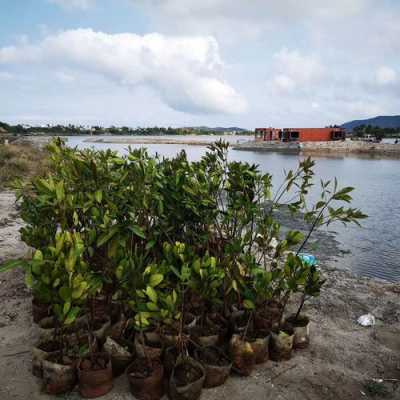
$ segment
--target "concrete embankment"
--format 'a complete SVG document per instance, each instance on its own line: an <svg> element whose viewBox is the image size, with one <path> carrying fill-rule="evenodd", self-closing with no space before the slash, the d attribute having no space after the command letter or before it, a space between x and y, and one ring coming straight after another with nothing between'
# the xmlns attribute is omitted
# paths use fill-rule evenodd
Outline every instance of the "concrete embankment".
<svg viewBox="0 0 400 400"><path fill-rule="evenodd" d="M373 143L358 141L347 141L323 142L304 142L300 144L296 143L255 142L254 141L232 146L236 150L258 151L277 152L289 152L305 154L360 154L386 156L400 157L400 144Z"/></svg>

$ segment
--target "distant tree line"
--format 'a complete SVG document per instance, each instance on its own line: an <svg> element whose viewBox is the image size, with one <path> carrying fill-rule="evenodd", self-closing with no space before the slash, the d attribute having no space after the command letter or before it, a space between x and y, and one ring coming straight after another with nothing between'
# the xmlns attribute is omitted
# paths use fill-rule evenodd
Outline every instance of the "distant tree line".
<svg viewBox="0 0 400 400"><path fill-rule="evenodd" d="M382 128L378 126L366 125L361 125L354 128L353 129L353 136L358 137L362 137L368 135L375 136L378 140L385 138L395 137L399 137L400 135L400 127L398 128Z"/></svg>
<svg viewBox="0 0 400 400"><path fill-rule="evenodd" d="M9 133L20 135L47 135L68 136L91 135L123 135L146 136L155 135L159 136L166 135L187 135L191 134L200 135L220 135L225 133L223 131L192 128L153 127L141 128L143 127L132 128L124 126L120 127L110 126L112 127L104 127L98 126L86 127L79 125L67 124L69 125L26 126L19 124L15 125L11 125L0 121L0 128L2 128ZM232 133L239 135L252 134L250 131L236 131Z"/></svg>

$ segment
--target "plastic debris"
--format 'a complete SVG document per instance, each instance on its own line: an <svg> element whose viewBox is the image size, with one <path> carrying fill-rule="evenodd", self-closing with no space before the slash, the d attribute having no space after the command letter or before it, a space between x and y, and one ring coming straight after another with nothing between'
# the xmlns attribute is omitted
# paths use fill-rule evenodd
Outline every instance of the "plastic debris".
<svg viewBox="0 0 400 400"><path fill-rule="evenodd" d="M317 260L315 256L311 254L304 253L300 253L299 256L304 263L309 266L313 266L317 265Z"/></svg>
<svg viewBox="0 0 400 400"><path fill-rule="evenodd" d="M358 318L357 321L358 324L365 327L374 326L376 322L375 320L375 316L369 313L364 315L363 315Z"/></svg>

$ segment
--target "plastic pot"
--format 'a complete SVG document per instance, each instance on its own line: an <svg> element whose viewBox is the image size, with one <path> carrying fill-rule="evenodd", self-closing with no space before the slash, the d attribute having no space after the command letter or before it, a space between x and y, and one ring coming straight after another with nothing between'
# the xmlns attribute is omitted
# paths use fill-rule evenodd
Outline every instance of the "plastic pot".
<svg viewBox="0 0 400 400"><path fill-rule="evenodd" d="M198 344L203 347L217 346L220 340L220 336L218 332L218 328L209 324L207 324L204 331L199 325L194 327L189 330L192 340ZM203 332L207 332L206 334Z"/></svg>
<svg viewBox="0 0 400 400"><path fill-rule="evenodd" d="M221 350L217 347L207 347L203 348L199 348L195 350L195 356L196 360L200 362L203 366L205 370L206 375L204 383L204 388L210 388L219 386L225 383L230 374L232 366L232 363L228 356Z"/></svg>
<svg viewBox="0 0 400 400"><path fill-rule="evenodd" d="M151 366L149 366L147 360L142 358L138 358L127 368L126 372L130 387L130 391L134 397L140 400L159 400L163 395L163 379L164 369L160 362L154 361Z"/></svg>
<svg viewBox="0 0 400 400"><path fill-rule="evenodd" d="M39 321L45 318L50 316L51 310L49 304L39 302L39 301L34 298L32 300L32 314L34 323L39 323Z"/></svg>
<svg viewBox="0 0 400 400"><path fill-rule="evenodd" d="M188 356L179 357L170 378L169 385L169 397L173 400L195 400L200 397L206 375L204 367L199 362Z"/></svg>
<svg viewBox="0 0 400 400"><path fill-rule="evenodd" d="M255 357L255 363L258 364L263 363L268 360L269 356L269 350L270 334L265 332L265 333L260 332L255 334L250 338L247 338L253 350Z"/></svg>
<svg viewBox="0 0 400 400"><path fill-rule="evenodd" d="M302 349L308 347L310 339L310 335L309 330L310 321L307 316L301 315L296 319L295 314L286 319L286 323L291 326L294 332L293 347L295 349Z"/></svg>
<svg viewBox="0 0 400 400"><path fill-rule="evenodd" d="M111 322L109 318L105 318L104 320L99 320L95 321L95 326L93 330L93 333L100 343L101 345L105 340L108 332L110 331L111 327Z"/></svg>
<svg viewBox="0 0 400 400"><path fill-rule="evenodd" d="M179 354L177 349L175 346L171 346L165 349L163 356L164 376L169 378L174 368Z"/></svg>
<svg viewBox="0 0 400 400"><path fill-rule="evenodd" d="M294 333L293 329L289 328L285 328L285 330L279 330L271 332L270 358L275 361L290 360L293 347L294 337Z"/></svg>
<svg viewBox="0 0 400 400"><path fill-rule="evenodd" d="M95 361L95 365L94 366L88 358L80 362L78 370L79 382L79 391L81 396L85 398L95 398L100 397L111 391L113 385L112 378L113 380L111 361L109 355L106 353L96 353L92 355Z"/></svg>
<svg viewBox="0 0 400 400"><path fill-rule="evenodd" d="M42 378L43 376L43 361L48 359L53 356L59 355L59 343L51 341L46 341L44 342L40 342L32 348L32 374L37 377Z"/></svg>
<svg viewBox="0 0 400 400"><path fill-rule="evenodd" d="M132 361L133 355L129 348L128 342L124 341L123 339L115 340L109 337L108 337L102 349L109 354L111 358L113 376L117 377L124 373L126 369Z"/></svg>
<svg viewBox="0 0 400 400"><path fill-rule="evenodd" d="M246 340L242 340L241 335L235 334L234 333L229 344L230 352L232 358L234 371L243 376L250 376L254 368L255 362L255 354L253 349L250 343Z"/></svg>
<svg viewBox="0 0 400 400"><path fill-rule="evenodd" d="M45 392L49 394L54 395L65 393L71 391L75 386L77 382L76 363L72 363L71 365L63 365L56 362L57 358L55 354L47 359L42 361L43 377L43 388ZM59 356L58 352L57 356Z"/></svg>
<svg viewBox="0 0 400 400"><path fill-rule="evenodd" d="M231 315L230 319L231 327L232 331L236 334L242 334L246 329L246 328L251 331L253 328L253 319L252 317L249 323L249 313L243 310L238 310L240 311L234 311Z"/></svg>
<svg viewBox="0 0 400 400"><path fill-rule="evenodd" d="M154 345L160 345L161 343L161 337L158 328L154 328L143 332L143 334L145 338L146 343Z"/></svg>
<svg viewBox="0 0 400 400"><path fill-rule="evenodd" d="M40 341L49 341L54 338L55 330L55 326L54 328L55 321L54 317L46 317L38 322L39 338ZM73 333L73 332L77 332L82 328L86 327L87 323L87 316L84 315L78 318L73 325L69 326L65 331L66 336Z"/></svg>

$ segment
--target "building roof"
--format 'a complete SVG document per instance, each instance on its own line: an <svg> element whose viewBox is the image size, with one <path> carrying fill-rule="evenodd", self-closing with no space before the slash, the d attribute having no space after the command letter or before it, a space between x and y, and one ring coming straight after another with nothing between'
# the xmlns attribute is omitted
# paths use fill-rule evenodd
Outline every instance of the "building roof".
<svg viewBox="0 0 400 400"><path fill-rule="evenodd" d="M0 134L3 133L8 133L4 128L0 127Z"/></svg>

